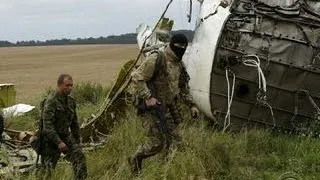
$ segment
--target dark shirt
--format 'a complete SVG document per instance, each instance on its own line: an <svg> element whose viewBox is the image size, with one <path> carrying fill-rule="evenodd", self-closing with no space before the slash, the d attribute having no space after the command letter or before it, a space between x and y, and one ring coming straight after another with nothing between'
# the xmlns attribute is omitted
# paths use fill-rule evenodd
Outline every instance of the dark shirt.
<svg viewBox="0 0 320 180"><path fill-rule="evenodd" d="M70 96L62 96L57 92L52 95L48 97L48 98L45 102L43 113L43 131L45 136L51 141L56 144L58 144L70 135L72 135L76 142L80 144L80 130L77 116L76 111L76 104L74 99Z"/></svg>

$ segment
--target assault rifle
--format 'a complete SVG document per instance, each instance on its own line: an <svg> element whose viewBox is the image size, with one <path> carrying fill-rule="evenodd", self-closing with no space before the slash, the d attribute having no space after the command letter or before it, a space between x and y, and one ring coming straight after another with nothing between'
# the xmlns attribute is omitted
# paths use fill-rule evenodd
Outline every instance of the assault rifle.
<svg viewBox="0 0 320 180"><path fill-rule="evenodd" d="M40 115L39 124L39 128L36 134L36 139L30 143L32 144L31 145L36 152L37 154L36 162L36 166L38 166L39 158L42 152L44 144L44 140L43 125L44 127L43 120L43 112L44 106L46 99L45 97L45 99L41 101L40 106Z"/></svg>
<svg viewBox="0 0 320 180"><path fill-rule="evenodd" d="M157 127L161 134L166 134L167 132L167 128L165 114L165 109L164 105L160 104L157 104L154 106L149 107L146 105L144 100L141 101L138 107L138 114L142 114L153 109L155 112L156 116L155 120Z"/></svg>
<svg viewBox="0 0 320 180"><path fill-rule="evenodd" d="M39 124L39 129L37 134L38 138L34 143L35 143L35 151L37 152L36 165L38 165L40 155L41 155L43 147L44 142L43 125L43 119L41 116Z"/></svg>
<svg viewBox="0 0 320 180"><path fill-rule="evenodd" d="M165 106L162 104L156 104L155 106L149 107L146 106L145 101L144 99L139 99L138 102L138 114L143 114L147 111L150 111L152 108L155 112L156 114L156 119L155 119L157 127L158 127L159 131L163 134L167 133L168 131L167 132L166 117L165 119L166 111ZM153 53L158 53L157 59L156 60L155 69L153 73L152 78L147 82L147 86L150 90L153 98L154 97L157 98L157 96L155 94L155 86L154 81L157 75L158 77L159 73L159 70L161 67L163 63L164 59L164 53L161 51L156 51Z"/></svg>

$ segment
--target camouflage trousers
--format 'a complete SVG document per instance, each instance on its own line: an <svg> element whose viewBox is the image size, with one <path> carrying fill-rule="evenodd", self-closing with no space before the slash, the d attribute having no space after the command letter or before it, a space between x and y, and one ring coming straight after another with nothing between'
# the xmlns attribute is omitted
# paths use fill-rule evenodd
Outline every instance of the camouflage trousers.
<svg viewBox="0 0 320 180"><path fill-rule="evenodd" d="M0 144L0 169L4 167L8 166L9 162L9 154L6 148L5 147L1 145L1 142Z"/></svg>
<svg viewBox="0 0 320 180"><path fill-rule="evenodd" d="M66 157L66 161L67 160L72 163L73 173L73 179L78 180L82 180L86 179L87 175L87 168L85 156L81 149L80 145L74 141L70 134L61 140L67 145L69 151L65 153ZM41 170L43 179L47 179L51 177L51 172L56 166L61 155L61 152L56 148L58 147L50 142L51 141L46 140L44 143L44 148L42 149L41 158L41 166L42 164Z"/></svg>
<svg viewBox="0 0 320 180"><path fill-rule="evenodd" d="M145 142L141 145L140 145L135 154L135 156L140 156L141 160L155 155L163 150L167 152L171 146L180 146L182 139L179 134L178 127L181 121L181 117L178 106L167 105L166 108L167 110L165 118L166 120L165 124L166 128L166 133L160 132L159 128L155 120L157 117L153 111L149 111L143 114L139 115L141 118L143 126L147 132L147 138Z"/></svg>

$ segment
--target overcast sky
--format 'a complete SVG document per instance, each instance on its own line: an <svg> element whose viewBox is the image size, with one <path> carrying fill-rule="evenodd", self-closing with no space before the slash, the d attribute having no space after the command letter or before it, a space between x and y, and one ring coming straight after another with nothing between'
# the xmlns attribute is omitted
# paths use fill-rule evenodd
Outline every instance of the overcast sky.
<svg viewBox="0 0 320 180"><path fill-rule="evenodd" d="M22 40L42 40L51 39L97 37L102 36L117 35L125 33L135 32L136 27L141 23L146 23L150 25L154 25L170 0L0 0L0 40L7 40L14 42ZM194 29L195 17L191 23L187 23L187 15L189 11L189 0L174 0L168 11L168 16L173 18L175 21L174 29ZM198 2L194 1L193 15L198 11Z"/></svg>

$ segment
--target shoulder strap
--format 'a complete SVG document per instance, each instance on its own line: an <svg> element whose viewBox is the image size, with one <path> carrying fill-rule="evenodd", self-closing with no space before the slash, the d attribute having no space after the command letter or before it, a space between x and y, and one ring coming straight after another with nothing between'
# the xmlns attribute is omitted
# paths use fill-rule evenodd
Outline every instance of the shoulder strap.
<svg viewBox="0 0 320 180"><path fill-rule="evenodd" d="M151 81L154 80L155 77L159 74L161 65L162 65L164 57L164 52L157 50L159 51L155 51L153 52L158 54L155 65L155 67L151 80Z"/></svg>
<svg viewBox="0 0 320 180"><path fill-rule="evenodd" d="M47 99L48 98L44 98L40 103L40 109L41 117L42 115L44 108L45 103Z"/></svg>
<svg viewBox="0 0 320 180"><path fill-rule="evenodd" d="M43 114L45 103L47 99L47 97L43 99L40 103L40 115L39 128L41 132L43 128Z"/></svg>
<svg viewBox="0 0 320 180"><path fill-rule="evenodd" d="M155 66L152 77L151 78L147 83L148 88L151 90L152 96L156 97L155 96L155 86L154 82L156 77L159 75L162 64L163 64L164 54L162 51L155 51L151 53L156 53L158 54L156 60Z"/></svg>

